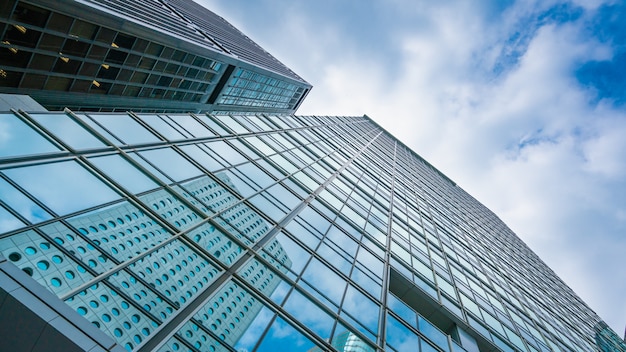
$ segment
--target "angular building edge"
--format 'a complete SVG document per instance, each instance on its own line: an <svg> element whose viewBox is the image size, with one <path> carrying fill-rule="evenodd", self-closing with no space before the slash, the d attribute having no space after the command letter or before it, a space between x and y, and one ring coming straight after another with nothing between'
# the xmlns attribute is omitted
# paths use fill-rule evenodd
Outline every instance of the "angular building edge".
<svg viewBox="0 0 626 352"><path fill-rule="evenodd" d="M16 350L43 351L65 351L69 352L78 351L106 351L121 352L126 350L102 331L94 326L65 303L0 254L0 331L3 331L1 350L10 346Z"/></svg>

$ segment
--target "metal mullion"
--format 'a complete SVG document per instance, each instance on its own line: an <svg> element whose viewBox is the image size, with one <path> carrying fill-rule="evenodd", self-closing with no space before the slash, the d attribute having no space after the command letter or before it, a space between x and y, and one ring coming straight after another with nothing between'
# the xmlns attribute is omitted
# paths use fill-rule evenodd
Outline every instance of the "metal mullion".
<svg viewBox="0 0 626 352"><path fill-rule="evenodd" d="M172 145L173 149L179 150L179 154L198 168L217 183L226 189L230 191L230 187L230 186L222 182L219 178L213 176L211 175L215 174L204 168L204 166L200 164L188 156L175 145ZM257 213L263 218L271 223L275 223L273 219L267 219L263 213L256 208L248 199L260 194L266 189L258 191L246 198L240 195L239 193L231 191L233 195L240 199L239 203L233 204L229 209L236 205L236 204L243 203ZM295 174L296 173L291 173L280 179L277 179L277 183L282 180L286 179ZM291 190L287 187L286 187L288 191L297 196L299 196ZM256 163L254 164L262 169L261 170L265 169ZM301 171L305 168L301 168L296 171ZM325 156L331 155L334 151L328 154ZM314 162L306 166L307 167L315 163ZM237 149L237 148L231 145L231 147ZM253 160L248 159L250 163ZM228 170L231 168L227 168L224 170ZM239 165L243 164L246 162L238 164ZM261 156L259 159L263 158ZM231 144L227 142L227 144ZM271 177L274 175L270 175Z"/></svg>
<svg viewBox="0 0 626 352"><path fill-rule="evenodd" d="M342 277L346 275L339 271L333 266L324 258L318 255L316 250L314 251L310 250L307 246L302 246L302 244L299 240L295 240L303 249L311 254L311 257L307 263L303 268L302 272L304 272L310 263L312 258L316 258L325 265L332 271ZM309 200L304 202L298 207L303 208L303 204L304 205L308 204L313 198L315 196L319 195L341 172L352 160L348 160L343 166L342 168L338 170L333 174L312 194L306 199ZM371 295L359 287L358 286L354 286L356 289L366 296L366 297ZM306 295L308 299L315 303L318 300L307 293ZM325 237L326 239L327 231L323 236L317 247L318 249L321 244ZM359 332L356 333L364 340L370 340L365 337ZM292 240L296 239L298 238L294 236L287 232L286 232ZM337 316L337 319L339 319L346 325L350 325L345 322L341 317ZM301 273L297 275L296 281L301 280ZM350 282L349 276L345 276L346 283ZM360 152L363 152L367 147L367 145L362 148ZM342 296L342 302L345 298L345 290ZM326 311L328 309L323 305L317 305L323 308L324 306ZM284 277L289 278L286 275L279 275ZM298 214L294 214L291 219L297 215ZM294 289L293 285L290 292ZM356 154L352 159L356 158ZM285 299L286 300L289 295L287 295ZM375 298L374 301L378 301ZM341 308L341 302L339 306ZM331 314L334 316L335 313ZM281 229L284 231L286 229ZM319 294L324 295L318 292ZM269 324L266 331L269 327ZM302 293L306 291L302 291ZM331 221L332 223L332 218ZM256 258L259 259L261 258ZM270 267L272 266L267 266Z"/></svg>
<svg viewBox="0 0 626 352"><path fill-rule="evenodd" d="M211 217L207 217L197 224L183 231L178 231L175 227L165 220L158 214L149 207L145 206L138 197L124 190L127 193L129 203L147 213L150 214L153 220L168 231L171 235L170 238L156 245L147 251L121 263L108 271L98 276L107 277L111 275L116 271L126 268L131 264L149 255L168 244L181 237L185 238L184 234L194 230L203 225L216 215ZM211 255L207 256L206 250L202 249L201 253L204 254L206 260L225 270L226 266L218 260L215 260ZM81 287L84 286L89 287L88 283L85 284L74 289L74 291L82 291ZM197 249L199 247L196 242L191 241L194 245L190 246ZM175 193L168 187L162 187L166 190ZM220 231L225 230L218 224L216 224ZM123 190L123 189L112 180L109 180L114 184ZM203 212L198 211L200 216L202 216ZM190 244L185 241L182 241L188 245Z"/></svg>
<svg viewBox="0 0 626 352"><path fill-rule="evenodd" d="M394 198L395 193L394 189L395 183L395 178L397 155L397 142L394 145L394 154L392 170L391 193L389 203L390 203L388 215L387 235L387 239L384 262L384 268L382 282L382 287L386 290L389 286L390 274L391 266L390 261L391 253L392 231L393 218ZM389 309L387 303L387 294L383 294L381 298L381 309L379 312L379 320L378 324L381 331L378 337L378 343L384 350L386 342L386 335L387 313Z"/></svg>
<svg viewBox="0 0 626 352"><path fill-rule="evenodd" d="M303 246L300 240L296 237L292 235L288 232L286 232L291 239L296 241L301 247L311 255L311 257L307 263L303 268L302 273L306 270L312 258L316 258L325 265L332 271L339 275L341 278L345 275L339 271L322 257L318 255L316 251L310 250L307 246ZM315 304L321 309L331 314L330 315L336 319L341 320L343 324L348 325L341 317L335 316L334 312L324 305L317 303L317 299L305 290L297 290L302 294L308 299ZM339 175L341 170L338 170L325 181L324 184L319 187L318 190L309 196L309 202L313 199L312 197L315 193L319 194L324 189ZM292 286L289 292L286 296L284 301L286 301L291 294L291 292L295 289L295 283L301 279L302 272L297 275L296 280ZM272 270L275 273L279 275L282 279L287 281L291 281L287 275L281 272ZM255 258L259 260L265 264L268 268L273 267L263 259L262 260L262 256L256 256ZM290 316L279 306L278 305L279 309L278 311L283 315ZM264 334L266 334L272 323L275 319L272 319L269 325L265 328ZM257 289L243 280L246 284L243 286L253 288L256 293ZM359 332L356 334L364 340L368 340ZM323 236L318 247L318 249L327 234L326 232ZM346 277L346 284L350 281L349 277ZM364 293L359 287L355 287L362 293ZM344 164L344 168L348 165L349 161ZM293 320L298 324L295 325L301 325L297 320ZM346 297L345 296L345 290L342 296ZM287 231L283 227L282 231ZM317 292L323 296L325 295L319 292ZM276 303L271 302L272 306ZM301 207L304 203L301 203ZM295 217L295 215L291 218Z"/></svg>
<svg viewBox="0 0 626 352"><path fill-rule="evenodd" d="M82 260L75 256L72 252L56 242L53 238L44 231L40 229L41 224L33 225L29 221L19 214L11 212L14 215L22 222L30 225L26 231L30 230L42 237L67 257L80 265L94 277L91 280L80 286L81 290L77 291L76 289L57 297L63 301L75 295L88 288L97 282L104 282L105 285L114 290L121 296L125 298L131 304L155 321L160 323L160 319L151 313L146 311L120 289L104 278L97 280L101 275L88 265L84 264ZM54 217L49 223L59 222L65 226L76 235L94 247L98 252L106 257L113 262L119 264L116 258L110 255L99 246L94 244L92 240L83 235L79 232L74 230L74 227L64 219L59 219L56 214L44 206L42 209L46 210ZM24 227L16 233L12 234L12 236L24 231ZM6 177L0 173L3 179ZM150 289L150 285L144 285L147 287ZM19 189L17 190L23 192L23 190ZM75 293L69 294L75 291Z"/></svg>
<svg viewBox="0 0 626 352"><path fill-rule="evenodd" d="M71 160L76 157L68 151L62 151L58 152L46 153L39 154L35 154L23 156L11 157L0 159L0 164L1 170L17 168L26 166L30 166L47 163Z"/></svg>
<svg viewBox="0 0 626 352"><path fill-rule="evenodd" d="M233 281L237 282L241 285L245 287L255 295L257 300L261 301L266 306L270 306L274 313L273 316L261 334L261 336L257 341L252 350L257 350L261 343L274 323L277 316L280 317L297 330L308 338L316 343L325 347L327 351L332 351L332 346L329 341L318 337L317 334L285 310L282 306L288 299L293 291L297 289L294 282L282 303L278 304L267 298L258 290L250 285L237 274L233 274ZM339 317L327 307L322 305L317 304L314 300L311 300L312 296L305 290L298 290L299 293L304 295L308 299L315 305L327 313L331 313L330 316L336 321ZM275 273L279 272L271 270Z"/></svg>
<svg viewBox="0 0 626 352"><path fill-rule="evenodd" d="M130 264L154 252L158 249L178 238L182 235L197 228L205 223L213 217L206 217L203 212L198 209L192 204L183 198L178 199L204 219L202 222L182 232L178 232L176 228L163 219L149 207L145 206L138 197L127 191L115 181L105 174L101 172L94 166L83 156L80 156L82 162L98 172L100 177L104 178L109 185L127 197L131 204L149 213L157 223L166 229L172 234L172 238L167 240L145 252L117 266L118 269L127 267ZM122 157L123 157L156 183L160 185L164 189L172 194L177 194L174 190L136 162L123 151L114 145ZM222 267L224 271L225 265L218 260L214 260L212 256L204 249L189 239L192 244L191 246L196 249L200 248L200 252L205 255L205 260L212 262L216 262L218 267ZM106 141L106 138L93 129L88 125L90 132L98 135ZM229 233L218 224L215 224L222 232ZM187 241L182 241L188 244Z"/></svg>
<svg viewBox="0 0 626 352"><path fill-rule="evenodd" d="M299 198L298 194L293 191L287 186L281 182L288 179L297 184L301 183L296 178L294 181L293 176L298 172L305 172L304 170L315 163L323 160L323 158L327 157L335 153L337 151L331 151L322 157L318 157L318 159L308 164L303 167L299 168L293 173L287 173L284 169L285 177L280 178L276 178L273 174L267 174L276 181L274 184L278 183L285 187L288 191L294 195ZM257 153L261 156L258 158L253 160L249 159L248 160L265 172L264 168L255 161L263 159L263 160L269 163L273 166L283 168L278 165L272 160L264 159L261 153ZM261 190L254 193L245 199L244 198L244 202L251 198L264 192L267 188ZM250 142L244 141L240 141L243 145L245 143L247 147L257 149L251 145L247 145ZM243 162L241 163L224 170L229 170L236 167L238 165L242 165L248 162ZM255 205L248 204L254 209L256 209ZM272 155L283 155L279 152L276 152L277 153ZM289 149L290 150L298 147L294 147ZM275 149L271 145L270 148ZM237 149L236 147L232 146L233 148Z"/></svg>
<svg viewBox="0 0 626 352"><path fill-rule="evenodd" d="M219 279L225 280L228 273L232 278L239 268L251 258L255 256L254 252L258 253L267 242L275 237L278 232L280 231L314 199L339 173L339 170L329 178L329 179L297 206L271 229L264 237L255 242L252 251L245 252L237 261L232 264L224 274L219 277L220 278L213 283L217 283ZM158 347L158 344L148 343L150 341L155 341L157 336L161 336L160 340L164 340L174 334L174 330L178 331L184 322L178 322L182 313L180 311L167 323L159 327L151 339L145 340L141 351ZM190 310L193 304L197 312L199 304L198 300L199 296L185 307L185 311ZM203 292L203 294L209 291L210 286L214 288L213 291L218 287L212 284ZM171 326L173 321L177 321L177 326ZM250 285L246 283L243 286L248 289ZM346 167L349 161L343 166ZM367 145L362 148L362 150L366 148ZM194 313L189 313L188 316Z"/></svg>
<svg viewBox="0 0 626 352"><path fill-rule="evenodd" d="M12 108L9 110L21 121L56 147L62 151L67 150L73 151L70 149L65 148L65 143L60 143L58 138L53 134L48 132L48 130L36 121L30 117L27 113L21 110L17 110Z"/></svg>

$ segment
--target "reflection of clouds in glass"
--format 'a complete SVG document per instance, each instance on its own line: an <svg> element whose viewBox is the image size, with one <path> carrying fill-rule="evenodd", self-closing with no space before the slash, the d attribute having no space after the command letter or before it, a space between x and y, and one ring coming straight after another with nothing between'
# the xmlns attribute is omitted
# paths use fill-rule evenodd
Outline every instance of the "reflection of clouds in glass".
<svg viewBox="0 0 626 352"><path fill-rule="evenodd" d="M21 227L25 225L7 211L4 208L0 207L0 232L7 232Z"/></svg>
<svg viewBox="0 0 626 352"><path fill-rule="evenodd" d="M200 164L206 169L210 171L214 171L220 167L219 163L207 153L207 152L196 145L186 145L178 147L185 153L196 161L196 162Z"/></svg>
<svg viewBox="0 0 626 352"><path fill-rule="evenodd" d="M153 142L158 142L159 140L157 137L143 127L128 115L124 114L111 115L95 114L90 114L90 116L100 123L125 143L130 144ZM88 119L85 119L86 122L92 122Z"/></svg>
<svg viewBox="0 0 626 352"><path fill-rule="evenodd" d="M157 115L144 114L140 114L139 117L145 122L146 122L161 135L170 140L175 140L184 138L184 136L167 123L163 119Z"/></svg>
<svg viewBox="0 0 626 352"><path fill-rule="evenodd" d="M162 148L160 149L144 151L139 153L154 165L168 175L174 180L178 181L200 175L201 171L194 166L171 148Z"/></svg>
<svg viewBox="0 0 626 352"><path fill-rule="evenodd" d="M276 238L283 248L291 260L291 269L294 273L299 274L311 255L305 251L305 250L284 234L280 233Z"/></svg>
<svg viewBox="0 0 626 352"><path fill-rule="evenodd" d="M244 350L252 350L254 346L265 329L269 323L273 315L274 315L268 308L264 307L257 315L254 321L253 321L234 347L239 351Z"/></svg>
<svg viewBox="0 0 626 352"><path fill-rule="evenodd" d="M303 274L303 279L305 280L314 287L331 300L337 305L339 305L341 299L346 285L346 282L342 278L316 259L313 259Z"/></svg>
<svg viewBox="0 0 626 352"><path fill-rule="evenodd" d="M67 161L5 170L5 174L15 181L58 214L62 215L112 201L120 197L116 193L96 178L92 174L75 162Z"/></svg>
<svg viewBox="0 0 626 352"><path fill-rule="evenodd" d="M379 306L351 285L349 285L343 304L343 309L371 330L376 332L378 328L378 322Z"/></svg>
<svg viewBox="0 0 626 352"><path fill-rule="evenodd" d="M387 324L387 343L400 352L409 351L416 351L418 348L419 338L394 318L388 315Z"/></svg>
<svg viewBox="0 0 626 352"><path fill-rule="evenodd" d="M256 351L265 351L270 352L285 351L308 350L314 345L305 337L282 319L278 317L271 326L270 330L262 342L258 350Z"/></svg>
<svg viewBox="0 0 626 352"><path fill-rule="evenodd" d="M75 149L92 148L102 147L105 145L80 126L66 114L48 114L30 114L34 119L61 139L71 147Z"/></svg>
<svg viewBox="0 0 626 352"><path fill-rule="evenodd" d="M19 118L12 114L0 114L0 157L9 157L58 151L60 149L57 148L22 122Z"/></svg>
<svg viewBox="0 0 626 352"><path fill-rule="evenodd" d="M332 225L327 234L327 238L333 241L338 247L349 255L354 256L356 252L358 246L356 242L336 227Z"/></svg>
<svg viewBox="0 0 626 352"><path fill-rule="evenodd" d="M3 201L22 216L32 223L37 223L51 218L50 215L12 186L2 179L0 179L0 195ZM14 217L11 214L10 217Z"/></svg>
<svg viewBox="0 0 626 352"><path fill-rule="evenodd" d="M102 170L107 170L108 175L112 177L113 179L132 193L139 193L156 187L155 183L119 155L111 155L107 156L91 158L90 160L94 165Z"/></svg>
<svg viewBox="0 0 626 352"><path fill-rule="evenodd" d="M284 308L298 320L317 333L320 337L329 337L335 320L332 318L307 298L299 292L294 290L287 301Z"/></svg>

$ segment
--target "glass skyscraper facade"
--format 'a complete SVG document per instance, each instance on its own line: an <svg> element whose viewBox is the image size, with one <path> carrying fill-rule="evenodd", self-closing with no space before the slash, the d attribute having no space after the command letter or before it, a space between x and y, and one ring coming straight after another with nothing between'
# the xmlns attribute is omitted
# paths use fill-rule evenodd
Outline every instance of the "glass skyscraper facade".
<svg viewBox="0 0 626 352"><path fill-rule="evenodd" d="M426 161L365 116L350 117L300 116L281 114L238 115L58 112L29 113L16 110L0 114L0 254L122 346L134 351L455 351L542 351L624 351L624 344L499 218Z"/></svg>
<svg viewBox="0 0 626 352"><path fill-rule="evenodd" d="M58 110L68 107L74 110L98 111L193 112L219 111L295 112L312 86L221 17L190 0L88 0L84 1L62 0L3 0L0 7L0 93L27 94L49 109Z"/></svg>

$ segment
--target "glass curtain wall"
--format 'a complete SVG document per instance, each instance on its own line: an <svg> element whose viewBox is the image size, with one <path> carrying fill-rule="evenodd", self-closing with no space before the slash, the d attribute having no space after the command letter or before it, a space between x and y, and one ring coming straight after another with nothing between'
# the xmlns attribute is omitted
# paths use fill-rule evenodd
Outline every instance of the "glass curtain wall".
<svg viewBox="0 0 626 352"><path fill-rule="evenodd" d="M192 351L490 351L594 351L593 326L600 319L492 213L437 170L366 117L343 117L268 115L134 114L75 113L69 110L52 113L3 113L0 121L0 253L129 350Z"/></svg>

